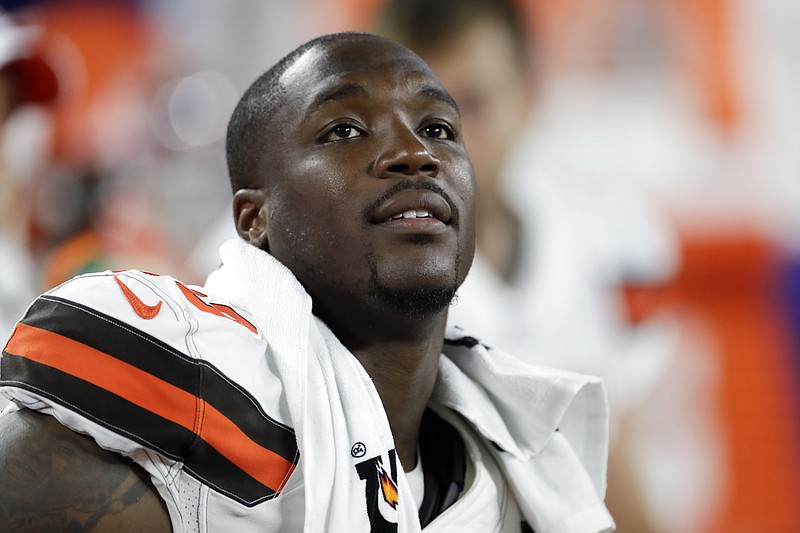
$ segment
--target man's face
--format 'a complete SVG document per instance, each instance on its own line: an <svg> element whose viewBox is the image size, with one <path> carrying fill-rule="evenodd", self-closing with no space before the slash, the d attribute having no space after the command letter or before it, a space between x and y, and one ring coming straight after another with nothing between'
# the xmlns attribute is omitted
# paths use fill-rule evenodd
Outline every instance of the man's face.
<svg viewBox="0 0 800 533"><path fill-rule="evenodd" d="M291 269L309 292L318 308L339 309L344 305L374 305L377 292L402 294L406 291L448 288L454 291L466 275L474 254L474 176L461 138L459 113L422 61L403 48L379 39L341 42L311 49L283 74L281 81L286 90L284 104L270 122L272 144L267 148L270 167L262 169L267 185L267 239L270 253Z"/></svg>

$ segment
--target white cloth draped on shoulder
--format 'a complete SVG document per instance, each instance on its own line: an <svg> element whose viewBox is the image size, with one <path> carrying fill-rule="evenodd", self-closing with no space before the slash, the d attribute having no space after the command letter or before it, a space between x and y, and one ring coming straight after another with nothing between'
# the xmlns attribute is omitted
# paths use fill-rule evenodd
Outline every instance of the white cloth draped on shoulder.
<svg viewBox="0 0 800 533"><path fill-rule="evenodd" d="M258 327L265 335L283 384L291 420L297 436L305 493L305 532L347 531L369 533L371 526L365 512L365 482L359 464L376 457L378 466L394 477L398 494L395 502L385 498L378 502L379 519L397 523L399 533L420 532L417 508L401 466L396 459L391 431L379 395L364 368L321 321L313 316L311 299L291 272L271 255L235 238L221 246L222 267L210 275L205 290L225 294L251 312ZM505 354L484 347L456 328L449 328L432 403L458 412L487 441L504 472L525 518L537 533L611 531L614 524L603 503L607 448L607 410L604 390L599 379L555 370L528 366Z"/></svg>

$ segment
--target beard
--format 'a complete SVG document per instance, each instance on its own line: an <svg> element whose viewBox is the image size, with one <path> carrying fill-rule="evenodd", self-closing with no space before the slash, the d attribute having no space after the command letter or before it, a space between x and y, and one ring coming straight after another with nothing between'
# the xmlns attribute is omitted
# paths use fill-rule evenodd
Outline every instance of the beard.
<svg viewBox="0 0 800 533"><path fill-rule="evenodd" d="M447 308L455 297L456 287L421 288L393 289L377 284L370 286L370 294L396 314L406 317L422 317L438 313Z"/></svg>
<svg viewBox="0 0 800 533"><path fill-rule="evenodd" d="M399 316L408 317L422 317L436 314L448 308L455 298L457 290L460 284L458 280L457 267L452 280L448 285L436 287L391 288L382 283L379 277L374 262L370 266L371 274L368 286L369 295ZM460 257L457 257L456 264L460 264Z"/></svg>

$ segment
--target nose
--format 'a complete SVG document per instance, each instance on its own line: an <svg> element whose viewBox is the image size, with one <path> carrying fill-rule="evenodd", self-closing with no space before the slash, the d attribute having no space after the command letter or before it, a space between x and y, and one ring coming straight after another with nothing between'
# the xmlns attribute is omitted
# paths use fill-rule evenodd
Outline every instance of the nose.
<svg viewBox="0 0 800 533"><path fill-rule="evenodd" d="M440 169L441 161L429 151L425 145L414 132L406 128L401 128L402 131L393 132L391 139L387 142L387 146L377 159L375 163L375 172L377 177L384 178L424 175L430 177L436 177Z"/></svg>

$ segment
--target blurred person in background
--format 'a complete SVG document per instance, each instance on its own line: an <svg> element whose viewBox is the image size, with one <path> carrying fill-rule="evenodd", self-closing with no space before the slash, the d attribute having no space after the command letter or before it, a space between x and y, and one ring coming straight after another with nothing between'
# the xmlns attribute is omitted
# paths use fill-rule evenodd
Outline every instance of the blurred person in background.
<svg viewBox="0 0 800 533"><path fill-rule="evenodd" d="M676 271L678 251L672 229L646 195L627 187L538 172L529 130L536 119L536 68L530 53L529 30L513 2L490 0L389 0L378 13L376 30L409 46L426 60L461 108L465 140L476 174L478 189L477 251L473 267L450 310L450 322L480 333L488 342L525 358L529 362L601 375L608 384L612 413L612 441L607 502L621 532L643 533L657 530L643 493L642 476L635 461L643 446L628 428L630 417L648 415L636 412L641 400L652 392L668 368L677 332L670 318L660 313L653 313L628 297L668 283Z"/></svg>
<svg viewBox="0 0 800 533"><path fill-rule="evenodd" d="M0 337L5 340L31 300L38 292L37 268L26 245L20 221L25 215L26 197L26 181L30 179L30 162L35 161L41 156L46 146L46 132L40 127L45 121L34 115L26 117L19 111L36 106L40 107L52 105L58 96L58 82L55 71L42 49L42 28L29 25L18 25L9 15L0 13L0 122L0 206L0 260L3 266L3 274L0 278ZM26 119L34 126L26 129ZM32 135L23 135L27 131Z"/></svg>

